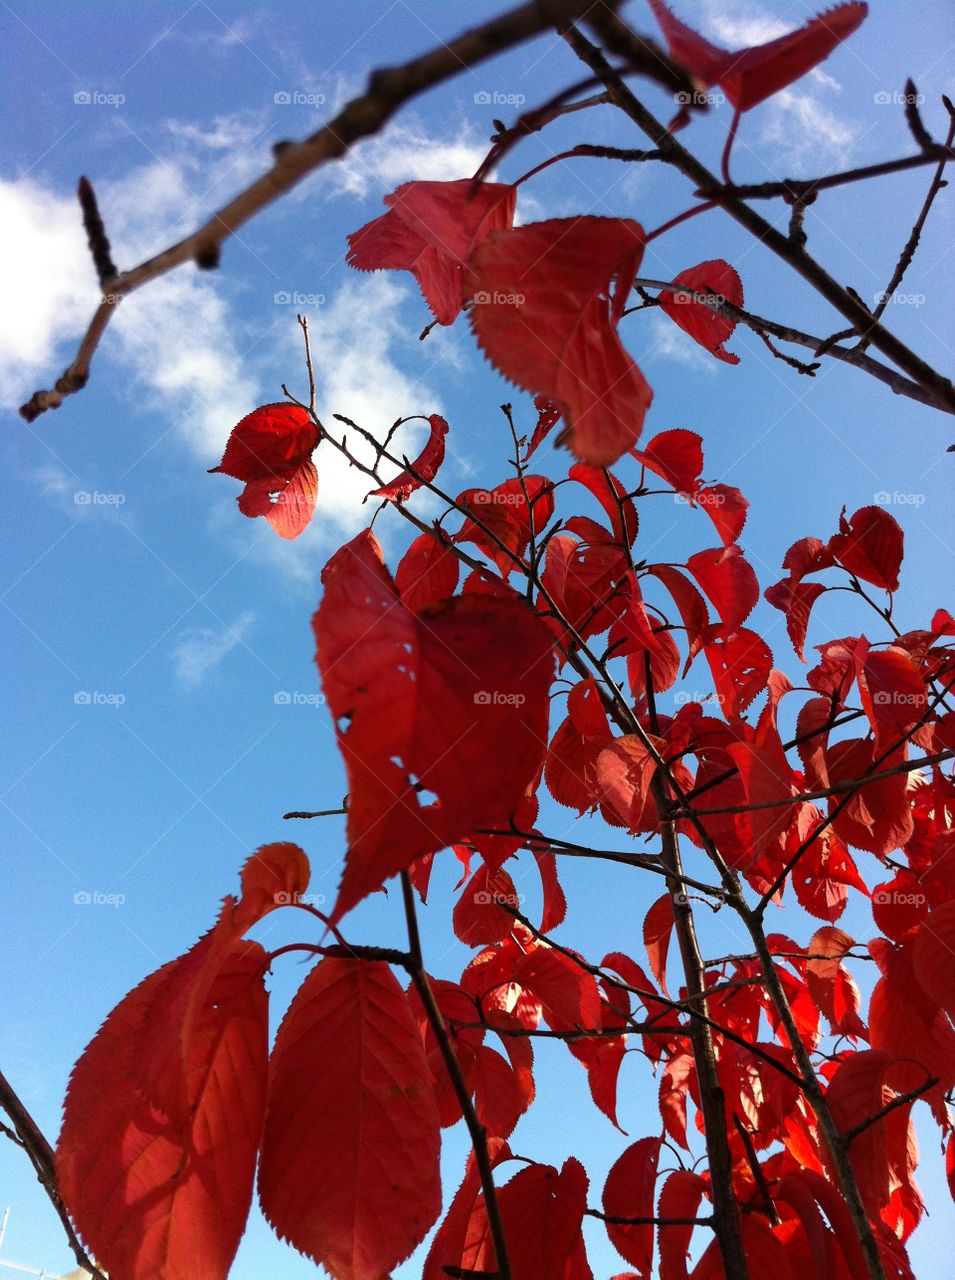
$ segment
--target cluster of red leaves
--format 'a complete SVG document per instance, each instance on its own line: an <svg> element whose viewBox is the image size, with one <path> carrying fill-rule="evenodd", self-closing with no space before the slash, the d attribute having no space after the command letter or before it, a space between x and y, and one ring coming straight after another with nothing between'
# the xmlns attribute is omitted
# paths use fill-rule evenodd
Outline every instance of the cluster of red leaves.
<svg viewBox="0 0 955 1280"><path fill-rule="evenodd" d="M748 503L732 485L705 483L701 437L677 428L636 447L651 392L617 332L646 239L631 219L580 217L514 227L515 188L500 183L407 183L386 199L389 211L351 236L351 265L412 271L437 322L450 325L466 307L477 340L500 372L535 394L538 414L524 464L562 418L575 458L561 493L597 506L555 521L557 485L532 473L458 495L456 532L439 523L413 541L392 576L373 534L363 531L329 560L314 624L317 663L348 777L347 860L329 926L402 871L426 901L434 857L449 848L464 866L451 926L472 955L455 981L426 977L495 1168L521 1162L496 1195L515 1280L592 1280L582 1233L589 1177L574 1156L560 1169L513 1154L508 1142L535 1097L533 1037L545 1027L584 1069L595 1106L618 1130L618 1081L626 1052L637 1044L658 1077L659 1132L631 1141L610 1170L601 1197L609 1238L636 1277L686 1280L696 1221L713 1197L709 1173L659 1169L663 1144L690 1155L703 1116L685 992L667 988L675 902L665 893L643 918L644 963L617 951L594 963L549 938L568 913L552 848L536 829L540 786L559 804L640 836L660 832L659 779L682 806L677 828L693 847L715 847L726 865L769 903L791 890L819 926L807 945L770 933L772 967L809 1053L838 1038L819 1068L830 1109L850 1156L888 1276L912 1280L905 1244L923 1214L910 1110L919 1093L954 1148L946 1096L955 1086L955 889L952 832L955 786L938 765L955 747L955 718L943 698L955 679L950 613L882 644L862 635L823 642L802 694L775 668L767 641L747 624L760 599L757 578L740 544ZM388 964L328 946L298 989L269 1054L265 950L244 935L277 905L302 905L309 865L297 845L263 846L243 867L241 898L227 898L212 931L121 1001L83 1055L72 1076L57 1156L58 1186L83 1241L119 1280L225 1278L245 1224L257 1168L260 1205L277 1232L341 1280L380 1280L421 1242L441 1213L440 1130L461 1121L463 1104L418 985L401 986ZM707 966L708 1001L744 1247L752 1276L851 1280L867 1270L785 1028L757 960L739 955ZM245 482L239 508L295 538L314 511L321 426L301 405L260 407L235 427L218 470ZM827 542L804 537L785 554L786 576L763 594L782 613L801 662L813 605L833 586L898 590L903 533L887 512L860 509ZM719 83L738 110L747 110L815 65L863 19L865 5L847 4L770 45L732 55L707 43L651 0L672 50L702 85ZM472 1157L428 1252L424 1280L498 1270L480 1169ZM722 361L733 322L700 301L701 294L741 305L742 285L729 264L711 260L681 273L657 301L673 320ZM634 558L647 473L710 521L717 541L676 564ZM860 945L837 925L853 892L869 900L878 935L867 948L880 973L866 1011L851 969ZM448 423L435 414L421 456L367 496L403 504L442 467ZM708 669L714 696L662 714L655 702L695 666ZM514 866L532 855L542 887L538 921L523 914ZM620 688L576 663L599 636ZM694 1280L723 1276L715 1239L692 1268ZM569 676L565 715L550 724L556 670ZM463 543L487 561L459 584ZM795 710L796 737L785 742L778 724L782 704ZM913 749L930 759L929 773L904 769ZM640 478L624 480L607 468L636 462ZM615 711L624 698L633 732L621 733Z"/></svg>

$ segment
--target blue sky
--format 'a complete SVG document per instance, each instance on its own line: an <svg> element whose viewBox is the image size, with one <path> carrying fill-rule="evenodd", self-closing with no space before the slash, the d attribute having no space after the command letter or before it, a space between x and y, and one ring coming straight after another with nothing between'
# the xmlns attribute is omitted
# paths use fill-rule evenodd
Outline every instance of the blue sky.
<svg viewBox="0 0 955 1280"><path fill-rule="evenodd" d="M35 3L0 3L5 69L0 92L6 126L0 177L2 473L11 532L0 551L8 710L1 815L7 904L0 1027L3 1068L52 1139L71 1064L121 995L205 930L250 849L279 838L299 838L313 861L313 891L334 896L344 838L338 820L288 829L282 811L337 806L346 786L314 670L311 626L321 565L364 520L362 483L321 450L318 510L310 530L292 546L236 511L234 481L209 475L232 425L254 406L306 388L295 311L311 320L322 415L339 412L376 431L403 415L442 412L451 424L443 483L451 491L507 479L508 433L497 405L510 398L525 429L534 420L529 398L507 387L485 364L464 321L417 341L429 315L409 276L359 275L344 266L345 236L381 211L381 196L405 179L468 177L483 156L493 117L544 100L582 72L563 44L538 40L457 79L407 109L385 134L305 183L229 241L218 274L182 270L122 303L83 393L27 428L15 407L64 369L97 295L73 194L80 173L93 180L121 268L173 242L267 167L272 143L306 135L361 86L370 68L412 56L500 7L432 2L329 5ZM903 629L924 627L952 590L950 421L834 363L810 381L776 362L752 333L734 335L738 369L714 361L659 314L627 319L624 337L655 391L644 437L677 425L703 434L708 478L739 486L752 502L743 544L765 587L795 537L834 533L839 510L883 501L904 527L907 545L896 615ZM945 132L937 96L951 83L953 24L946 4L875 1L864 27L818 71L746 118L733 161L737 179L804 176L909 152L899 95L912 74L936 135ZM824 198L808 214L811 249L869 302L882 290L925 193L927 170ZM715 255L737 265L751 310L823 335L841 326L813 294L719 212L696 219L649 246L642 270L659 279ZM522 221L587 212L633 217L652 228L689 205L687 184L669 172L582 160L552 168L520 189ZM590 1172L592 1204L624 1141L589 1103L584 1073L560 1045L538 1053L538 1102L516 1131L514 1148L540 1161L580 1154ZM943 194L887 321L928 360L951 369L952 204ZM562 867L573 908L558 937L595 957L618 947L640 957L641 917L658 892L616 869ZM23 1157L0 1145L0 1208L12 1207L3 1258L67 1272L71 1255ZM803 21L811 8L783 0L681 5L710 36L731 45L768 38ZM579 141L641 146L629 122L605 107L554 125L506 160L504 180ZM674 562L713 542L703 514L658 498L642 503L640 555ZM923 1190L936 1209L911 1246L919 1280L942 1276L941 1247L954 1222L941 1193L937 1136L920 1121ZM455 978L468 957L448 928L456 871L444 854L423 919L426 956L435 975ZM314 1267L275 1240L255 1211L232 1274L238 1280L315 1275ZM653 1080L637 1059L623 1067L620 1120L633 1139L654 1131ZM394 895L365 903L346 922L351 940L404 941ZM836 595L818 610L809 644L871 627L856 605ZM715 166L729 117L725 105L694 126L687 139ZM783 669L800 682L780 615L762 603L755 616ZM743 946L725 912L704 923L704 949L714 956ZM609 1276L621 1263L596 1224L587 1232L595 1275ZM444 1137L448 1197L463 1171L464 1140L456 1128ZM276 1018L303 972L286 960L271 979ZM258 934L269 947L301 936L298 922L271 917ZM778 928L807 941L815 925L788 902ZM407 538L400 520L377 524L393 566ZM541 826L553 835L588 831L546 804ZM533 904L536 873L522 857L514 874ZM702 697L711 687L698 662L683 688ZM539 467L557 477L568 459L547 448ZM673 105L651 87L646 102L666 117ZM652 30L648 9L630 4L633 23ZM867 911L857 911L858 936L872 933Z"/></svg>

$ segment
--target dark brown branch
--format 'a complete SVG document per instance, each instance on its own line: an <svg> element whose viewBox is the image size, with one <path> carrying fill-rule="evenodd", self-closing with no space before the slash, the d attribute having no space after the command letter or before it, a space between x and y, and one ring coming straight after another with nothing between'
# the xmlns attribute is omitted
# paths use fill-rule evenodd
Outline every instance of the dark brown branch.
<svg viewBox="0 0 955 1280"><path fill-rule="evenodd" d="M77 193L82 212L84 227L87 233L88 243L100 285L107 285L119 274L111 257L111 247L99 209L94 190L86 176L80 178Z"/></svg>
<svg viewBox="0 0 955 1280"><path fill-rule="evenodd" d="M786 179L753 184L728 184L717 183L701 185L694 194L706 200L733 198L737 200L782 198L790 202L805 201L821 192L849 184L917 168L940 161L955 159L955 154L949 142L942 146L930 139L926 149L917 154L813 179Z"/></svg>
<svg viewBox="0 0 955 1280"><path fill-rule="evenodd" d="M407 871L401 871L401 887L412 962L410 975L438 1045L468 1130L484 1196L486 1213L495 1255L497 1280L512 1280L506 1242L493 1177L493 1171L487 1141L487 1132L479 1120L468 1088L453 1048L445 1021L432 990L424 966L412 884Z"/></svg>
<svg viewBox="0 0 955 1280"><path fill-rule="evenodd" d="M876 321L880 319L913 259L919 243L922 231L932 206L938 194L947 184L944 178L944 170L949 157L941 157L921 209L895 267L892 276L873 313L873 317ZM949 109L949 126L946 138L946 147L950 150L955 137L955 111ZM855 350L864 351L869 343L867 337L864 333Z"/></svg>
<svg viewBox="0 0 955 1280"><path fill-rule="evenodd" d="M829 275L818 262L762 217L740 197L725 192L720 195L720 207L804 279L858 331L870 333L872 343L906 375L925 389L935 407L955 414L955 386L879 323L871 324L871 314L861 301ZM635 96L600 51L573 27L563 33L574 52L603 82L619 108L624 111L664 154L664 159L691 180L699 191L716 192L723 186L705 166L679 143L675 137Z"/></svg>
<svg viewBox="0 0 955 1280"><path fill-rule="evenodd" d="M843 1133L842 1138L847 1145L864 1131L884 1118L894 1110L915 1100L925 1093L939 1084L939 1079L935 1077L929 1077L918 1087L894 1098L875 1113Z"/></svg>
<svg viewBox="0 0 955 1280"><path fill-rule="evenodd" d="M59 407L66 397L79 391L88 381L91 362L118 300L191 260L205 269L218 264L221 247L238 229L319 168L347 153L356 142L377 134L401 106L413 98L493 56L551 28L556 23L585 17L594 0L548 0L547 4L533 1L487 22L401 66L373 71L365 93L349 102L337 116L305 140L277 147L272 168L238 195L189 236L110 281L111 291L95 312L74 359L52 390L38 390L19 412L30 423L47 410Z"/></svg>
<svg viewBox="0 0 955 1280"><path fill-rule="evenodd" d="M89 1272L93 1280L105 1280L104 1276L87 1254L75 1233L66 1208L60 1197L56 1182L54 1151L29 1112L5 1077L0 1072L0 1105L12 1122L16 1141L26 1152L34 1168L38 1179L62 1224L72 1253L79 1267ZM11 1137L10 1130L3 1126L4 1132Z"/></svg>
<svg viewBox="0 0 955 1280"><path fill-rule="evenodd" d="M694 809L697 816L709 816L721 814L740 814L763 809L785 807L848 792L855 792L876 781L903 773L909 773L921 768L937 765L955 757L955 747L935 754L907 761L887 769L871 772L860 778L844 780L827 788L794 794L786 798L755 802L747 804ZM680 817L689 815L680 811Z"/></svg>
<svg viewBox="0 0 955 1280"><path fill-rule="evenodd" d="M615 1215L609 1215L594 1209L586 1209L584 1214L613 1225L655 1225L663 1227L674 1226L696 1225L713 1227L714 1219L713 1215L701 1217L672 1217L664 1218L655 1216L639 1217L627 1217Z"/></svg>
<svg viewBox="0 0 955 1280"><path fill-rule="evenodd" d="M934 408L942 408L947 412L955 412L937 404L933 394L918 383L870 357L856 347L836 346L837 338L853 335L857 330L852 329L828 339L823 339L736 307L712 294L692 292L670 282L639 278L633 282L636 289L656 288L664 291L684 294L694 301L751 329L766 341L766 335L771 334L785 341L810 349L818 356L824 354L858 368L888 386L894 393L902 395ZM645 309L641 306L628 309L627 314Z"/></svg>

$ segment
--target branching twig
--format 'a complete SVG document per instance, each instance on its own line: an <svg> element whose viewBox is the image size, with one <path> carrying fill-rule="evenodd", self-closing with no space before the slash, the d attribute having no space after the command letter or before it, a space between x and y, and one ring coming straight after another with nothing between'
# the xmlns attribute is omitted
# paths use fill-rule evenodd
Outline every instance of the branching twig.
<svg viewBox="0 0 955 1280"><path fill-rule="evenodd" d="M511 1280L510 1264L496 1192L486 1130L479 1120L468 1088L453 1048L443 1016L433 993L424 967L412 885L408 871L401 871L401 884L411 959L410 975L438 1045L469 1133L484 1196L486 1213L495 1255L497 1280Z"/></svg>
<svg viewBox="0 0 955 1280"><path fill-rule="evenodd" d="M32 1164L42 1187L62 1223L71 1251L79 1266L89 1272L93 1280L106 1280L103 1274L89 1257L76 1235L56 1185L54 1155L53 1149L6 1078L0 1072L0 1105L12 1122L15 1133L15 1139L26 1152ZM10 1130L3 1126L4 1133L11 1137Z"/></svg>

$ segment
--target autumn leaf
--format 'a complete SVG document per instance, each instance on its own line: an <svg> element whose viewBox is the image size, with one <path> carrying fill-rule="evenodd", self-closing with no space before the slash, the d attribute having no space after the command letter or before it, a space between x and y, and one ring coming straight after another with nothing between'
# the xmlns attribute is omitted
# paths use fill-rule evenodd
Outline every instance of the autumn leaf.
<svg viewBox="0 0 955 1280"><path fill-rule="evenodd" d="M639 1140L627 1148L610 1169L603 1191L603 1211L609 1218L652 1218L657 1167L661 1145L661 1138L648 1137ZM652 1222L638 1225L626 1225L608 1222L607 1229L611 1241L624 1259L635 1267L641 1280L649 1280L653 1257L654 1226Z"/></svg>
<svg viewBox="0 0 955 1280"><path fill-rule="evenodd" d="M418 1245L440 1213L440 1128L427 1060L408 1000L387 964L326 957L306 977L283 1020L272 1055L259 1178L259 1195L265 1216L277 1233L323 1266L338 1280L380 1280Z"/></svg>
<svg viewBox="0 0 955 1280"><path fill-rule="evenodd" d="M317 644L317 660L349 777L348 856L333 919L337 920L357 902L419 858L455 842L476 828L506 825L542 767L547 737L548 694L554 667L549 630L520 598L470 594L414 612L402 603L372 533L359 534L330 560L323 574L325 594L313 621Z"/></svg>
<svg viewBox="0 0 955 1280"><path fill-rule="evenodd" d="M251 1202L257 1149L264 1115L268 1053L268 1009L263 977L267 957L259 945L233 939L222 956L184 1048L182 1074L185 1107L173 1116L146 1083L155 1054L162 1048L156 1014L180 998L180 988L190 977L189 954L164 966L122 999L72 1071L56 1158L57 1187L79 1234L106 1271L125 1280L193 1280L197 1273L212 1280L225 1280L239 1244ZM178 1043L169 1057L179 1059Z"/></svg>
<svg viewBox="0 0 955 1280"><path fill-rule="evenodd" d="M692 295L712 295L715 302L726 302L737 308L743 307L743 288L738 274L728 262L718 259L701 263L678 274L673 281L674 285L684 286L681 291L664 291L659 296L660 305L669 318L718 359L731 364L739 364L739 357L725 350L725 342L729 340L736 326L736 321L695 300Z"/></svg>
<svg viewBox="0 0 955 1280"><path fill-rule="evenodd" d="M470 258L465 294L475 301L469 317L477 340L494 366L513 383L557 403L565 420L564 436L576 458L593 466L610 466L635 443L651 400L651 389L618 338L617 325L643 252L643 227L628 219L581 217L532 224L490 236Z"/></svg>
<svg viewBox="0 0 955 1280"><path fill-rule="evenodd" d="M903 533L895 519L880 507L869 506L859 509L847 522L844 512L840 515L840 532L829 539L828 550L842 566L861 580L893 592L899 587L899 570L903 556Z"/></svg>
<svg viewBox="0 0 955 1280"><path fill-rule="evenodd" d="M280 536L287 539L296 539L308 525L314 512L318 489L318 478L312 455L319 441L319 428L303 406L288 403L276 403L260 407L241 420L232 430L221 462L210 473L222 473L245 482L245 488L237 500L240 511L248 517L264 516Z"/></svg>
<svg viewBox="0 0 955 1280"><path fill-rule="evenodd" d="M517 192L513 186L465 179L451 182L414 181L403 184L384 199L389 211L349 236L348 264L360 270L395 269L412 271L420 286L424 298L439 324L451 325L461 311L464 268L470 254L492 231L512 226Z"/></svg>
<svg viewBox="0 0 955 1280"><path fill-rule="evenodd" d="M665 36L672 56L685 67L695 79L705 86L719 84L734 107L741 111L750 109L804 75L824 59L861 24L869 11L865 3L846 3L820 14L801 28L777 39L736 52L729 52L711 43L676 18L661 0L650 0L650 4Z"/></svg>
<svg viewBox="0 0 955 1280"><path fill-rule="evenodd" d="M405 500L423 484L433 480L444 459L445 451L445 438L449 429L447 421L439 415L431 415L426 419L430 426L429 439L419 457L393 480L368 494L365 498L378 497L397 502Z"/></svg>

